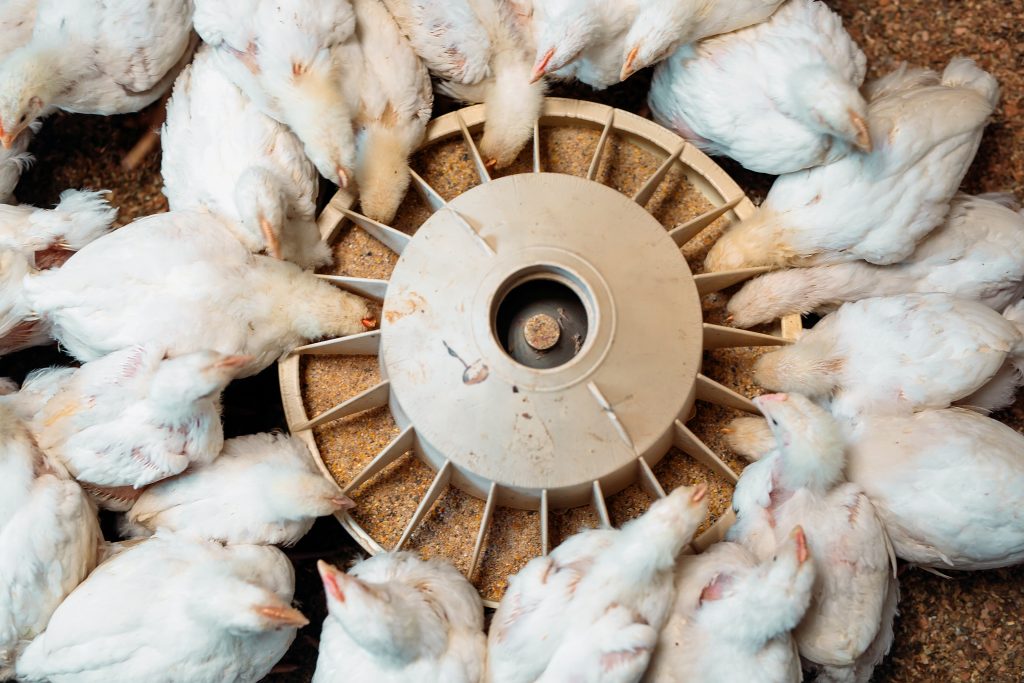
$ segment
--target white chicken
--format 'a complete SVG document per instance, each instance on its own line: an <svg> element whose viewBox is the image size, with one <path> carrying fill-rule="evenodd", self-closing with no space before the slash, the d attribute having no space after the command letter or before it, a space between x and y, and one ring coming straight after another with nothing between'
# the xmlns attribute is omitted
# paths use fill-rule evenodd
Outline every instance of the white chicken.
<svg viewBox="0 0 1024 683"><path fill-rule="evenodd" d="M755 381L770 390L795 391L820 399L831 397L831 411L838 416L853 416L862 412L893 413L945 407L972 394L992 380L1007 361L1024 366L1024 329L981 303L940 294L913 294L874 298L846 304L820 321L795 344L760 357L754 367ZM987 410L999 409L1000 405L978 406Z"/></svg>
<svg viewBox="0 0 1024 683"><path fill-rule="evenodd" d="M886 526L897 555L913 564L941 569L986 569L1024 563L1024 436L1004 424L971 411L953 408L920 412L909 416L862 416L850 422L847 428L849 443L847 477L867 492Z"/></svg>
<svg viewBox="0 0 1024 683"><path fill-rule="evenodd" d="M868 497L856 484L842 483L845 445L838 425L828 413L799 394L759 396L754 402L766 417L777 442L776 451L744 469L732 500L738 518L726 538L744 545L763 561L770 558L789 530L799 525L804 529L817 574L810 609L794 632L801 656L831 680L867 681L874 666L880 662L892 642L892 625L899 593L887 534Z"/></svg>
<svg viewBox="0 0 1024 683"><path fill-rule="evenodd" d="M1024 216L1008 206L1006 196L976 196L960 195L954 200L947 220L923 240L908 259L892 266L878 266L862 261L784 270L766 274L747 283L729 300L727 309L737 327L751 327L789 314L826 313L842 303L870 297L909 293L942 292L966 299L976 300L998 311L1024 296Z"/></svg>
<svg viewBox="0 0 1024 683"><path fill-rule="evenodd" d="M352 176L355 160L354 135L350 108L338 83L348 65L343 62L343 44L353 36L355 20L350 1L343 0L195 0L194 27L203 40L214 48L217 65L267 115L289 126L303 143L306 154L323 176L337 185L346 187Z"/></svg>
<svg viewBox="0 0 1024 683"><path fill-rule="evenodd" d="M487 118L479 149L488 165L503 168L512 163L530 139L542 108L544 89L543 82L531 81L532 56L528 37L516 12L517 8L511 0L452 0L441 3L428 0L383 0L385 4L432 74L441 79L438 85L442 92L462 101L487 104Z"/></svg>
<svg viewBox="0 0 1024 683"><path fill-rule="evenodd" d="M775 438L764 419L760 417L740 417L734 419L729 425L720 430L725 437L725 441L732 450L750 461L758 460L774 451L776 443Z"/></svg>
<svg viewBox="0 0 1024 683"><path fill-rule="evenodd" d="M873 149L871 154L854 154L824 166L779 177L756 215L727 231L709 252L704 265L709 272L755 266L820 265L861 259L881 266L896 263L910 256L917 242L945 219L950 203L976 152L984 128L998 100L999 89L995 79L967 59L953 59L941 76L933 71L901 69L868 86L869 105L868 119Z"/></svg>
<svg viewBox="0 0 1024 683"><path fill-rule="evenodd" d="M52 467L35 445L29 433L10 406L0 403L0 597L0 680L5 680L13 674L13 665L19 650L45 629L51 615L61 602L93 569L102 540L95 509L77 484Z"/></svg>
<svg viewBox="0 0 1024 683"><path fill-rule="evenodd" d="M27 43L11 52L0 64L0 141L7 148L38 119L58 109L76 113L109 115L135 112L156 101L171 85L179 69L186 64L194 47L191 20L192 0L83 0L73 3L57 0L38 0L32 35Z"/></svg>
<svg viewBox="0 0 1024 683"><path fill-rule="evenodd" d="M642 68L653 65L668 57L682 45L720 34L728 33L768 20L785 0L643 0L626 36L619 79L623 80Z"/></svg>
<svg viewBox="0 0 1024 683"><path fill-rule="evenodd" d="M596 89L604 89L620 81L624 63L623 50L626 43L626 37L641 7L640 0L549 0L534 3L532 20L536 49L536 58L531 77L536 80L546 75L559 79L574 78ZM678 4L687 7L693 4L688 0Z"/></svg>
<svg viewBox="0 0 1024 683"><path fill-rule="evenodd" d="M572 652L559 656L559 649L576 647L569 634L592 628L614 605L631 611L657 633L670 614L673 591L673 568L677 556L691 539L706 514L705 485L694 488L678 487L665 498L655 501L644 515L625 524L621 530L601 529L584 531L566 540L549 555L533 559L513 577L493 619L488 639L487 683L534 682L554 660L572 656ZM614 670L628 665L627 659L648 658L651 652L639 648L602 662L604 673L610 675Z"/></svg>
<svg viewBox="0 0 1024 683"><path fill-rule="evenodd" d="M483 607L476 589L452 566L438 559L424 561L408 552L380 553L363 561L345 573L322 561L318 565L327 598L328 615L324 622L313 683L403 683L410 681L429 683L478 683L483 673L486 642L483 630Z"/></svg>
<svg viewBox="0 0 1024 683"><path fill-rule="evenodd" d="M846 477L866 491L887 531L897 556L917 565L939 569L977 570L1024 563L1024 520L1016 512L1023 506L1024 476L1020 455L1024 448L1024 436L1003 424L974 412L955 407L903 415L861 415L841 421L847 444ZM762 418L740 418L749 424L731 434L730 446L754 459L770 455L763 445L763 436L771 430Z"/></svg>
<svg viewBox="0 0 1024 683"><path fill-rule="evenodd" d="M106 191L91 191L67 190L61 193L59 203L52 209L43 209L28 205L10 205L0 204L0 248L14 250L22 254L34 268L43 269L61 265L71 254L108 232L117 216L117 209L110 206L105 197Z"/></svg>
<svg viewBox="0 0 1024 683"><path fill-rule="evenodd" d="M717 543L701 554L680 556L676 570L676 595L672 614L662 631L645 680L654 683L661 681L757 681L765 683L800 683L802 676L797 648L790 633L800 622L808 608L815 579L814 562L808 562L809 554L803 529L797 526L770 562L759 563L756 557L742 545L727 542Z"/></svg>
<svg viewBox="0 0 1024 683"><path fill-rule="evenodd" d="M637 683L647 668L658 637L657 631L644 622L643 617L626 608L612 605L588 628L570 632L542 675L537 679L535 683L563 683L568 680L577 683Z"/></svg>
<svg viewBox="0 0 1024 683"><path fill-rule="evenodd" d="M264 251L307 268L331 263L330 248L322 241L315 219L318 179L315 167L306 157L302 144L289 128L266 115L216 67L212 49L205 45L198 51L193 62L178 76L167 109L167 118L161 133L163 190L171 210L207 210L225 218L239 240L253 253Z"/></svg>
<svg viewBox="0 0 1024 683"><path fill-rule="evenodd" d="M18 680L58 683L105 683L109 681L164 681L168 683L254 683L267 674L289 647L298 628L308 622L301 612L291 607L295 577L290 562L278 549L268 546L227 546L160 534L143 542L120 551L101 564L55 611L46 630L27 647L17 663Z"/></svg>
<svg viewBox="0 0 1024 683"><path fill-rule="evenodd" d="M8 0L0 4L0 62L12 51L23 46L31 40L38 0ZM35 122L7 147L0 148L0 203L12 203L13 194L22 172L31 164L33 157L27 151L31 139L41 126L41 122Z"/></svg>
<svg viewBox="0 0 1024 683"><path fill-rule="evenodd" d="M866 58L841 25L841 19L820 0L790 0L765 23L696 43L686 44L656 68L648 100L654 118L709 154L729 156L750 170L778 175L836 161L857 148L870 152L871 142L867 125L867 104L859 91L866 72Z"/></svg>
<svg viewBox="0 0 1024 683"><path fill-rule="evenodd" d="M304 341L362 332L372 324L366 301L338 289L290 263L249 253L215 215L195 212L170 212L140 219L91 244L74 255L63 267L31 277L25 286L26 300L32 311L52 327L54 335L74 357L84 362L129 346L159 343L173 356L208 349L228 355L253 356L238 376L255 374Z"/></svg>
<svg viewBox="0 0 1024 683"><path fill-rule="evenodd" d="M168 359L160 346L134 346L116 351L76 368L51 368L33 371L27 378L20 393L12 399L28 421L39 445L48 456L64 464L72 475L86 486L139 489L183 471L192 464L208 464L217 457L224 442L220 414L220 392L251 359L243 356L227 356L211 351L200 351Z"/></svg>
<svg viewBox="0 0 1024 683"><path fill-rule="evenodd" d="M20 252L8 249L0 249L0 356L16 352L31 347L45 345L51 341L49 327L31 312L24 295L24 280L34 270L30 262Z"/></svg>
<svg viewBox="0 0 1024 683"><path fill-rule="evenodd" d="M24 298L24 280L27 275L40 269L58 267L76 250L106 233L118 213L106 201L101 192L67 190L61 194L61 202L53 209L40 209L26 205L15 206L0 204L0 356L51 341L48 327L32 314Z"/></svg>
<svg viewBox="0 0 1024 683"><path fill-rule="evenodd" d="M968 396L956 401L956 406L970 409L983 414L988 414L1010 406L1015 400L1017 389L1024 384L1024 355L1018 350L1010 355L1005 363L988 382ZM1024 298L1003 310L1003 317L1014 324L1024 339Z"/></svg>
<svg viewBox="0 0 1024 683"><path fill-rule="evenodd" d="M39 0L7 0L0 5L0 60L6 57L9 53L26 44L31 40L36 19L36 13Z"/></svg>
<svg viewBox="0 0 1024 683"><path fill-rule="evenodd" d="M342 76L342 83L354 113L357 152L355 171L361 210L364 215L383 223L391 221L405 196L410 180L408 161L410 155L422 140L432 111L433 95L429 71L384 5L378 0L352 0L356 21L356 31L348 49L353 53L344 61L351 66Z"/></svg>
<svg viewBox="0 0 1024 683"><path fill-rule="evenodd" d="M156 483L143 492L125 517L121 532L132 536L148 535L159 528L230 544L268 544L293 545L307 533L316 519L353 506L353 502L343 495L337 485L319 472L306 445L296 437L280 434L256 434L227 440L219 456L214 461L195 465L181 475Z"/></svg>

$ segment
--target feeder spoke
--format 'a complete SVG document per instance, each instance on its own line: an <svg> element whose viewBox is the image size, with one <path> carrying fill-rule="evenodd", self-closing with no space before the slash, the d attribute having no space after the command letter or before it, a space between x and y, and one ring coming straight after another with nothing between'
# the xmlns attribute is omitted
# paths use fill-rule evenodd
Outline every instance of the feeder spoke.
<svg viewBox="0 0 1024 683"><path fill-rule="evenodd" d="M694 281L701 296L722 290L768 272L771 268L762 266L758 267L699 274L694 276Z"/></svg>
<svg viewBox="0 0 1024 683"><path fill-rule="evenodd" d="M541 163L540 134L540 121L539 118L534 123L533 139L532 143L533 161L533 172L538 173L542 172Z"/></svg>
<svg viewBox="0 0 1024 683"><path fill-rule="evenodd" d="M738 475L711 449L680 421L676 420L674 427L674 446L729 481L734 484L738 481Z"/></svg>
<svg viewBox="0 0 1024 683"><path fill-rule="evenodd" d="M420 175L410 168L410 175L414 186L424 201L433 213L448 205L446 200L424 179Z"/></svg>
<svg viewBox="0 0 1024 683"><path fill-rule="evenodd" d="M325 411L309 421L295 427L292 431L300 431L308 429L367 410L381 407L387 405L390 395L390 383L386 380L371 388Z"/></svg>
<svg viewBox="0 0 1024 683"><path fill-rule="evenodd" d="M732 200L672 229L669 234L677 245L681 247L699 234L702 230L710 225L723 215L737 206L743 199L745 195L740 195Z"/></svg>
<svg viewBox="0 0 1024 683"><path fill-rule="evenodd" d="M683 142L676 150L669 155L661 165L648 179L638 192L634 195L633 200L638 204L645 207L665 177L682 154L686 147L687 143Z"/></svg>
<svg viewBox="0 0 1024 683"><path fill-rule="evenodd" d="M333 284L340 288L350 292L379 302L383 301L386 295L388 282L384 280L365 278L357 278L353 277L336 275L316 274L317 277Z"/></svg>
<svg viewBox="0 0 1024 683"><path fill-rule="evenodd" d="M452 466L450 460L446 460L435 476L430 486L418 505L415 512L405 528L398 542L393 550L398 551L404 546L412 534L421 524L429 510L443 493L447 490L451 477Z"/></svg>
<svg viewBox="0 0 1024 683"><path fill-rule="evenodd" d="M338 338L330 339L298 347L291 352L294 355L344 355L348 356L361 355L377 355L379 351L380 330L374 330L367 332Z"/></svg>
<svg viewBox="0 0 1024 683"><path fill-rule="evenodd" d="M696 380L696 399L756 415L761 414L752 401L723 385L699 373Z"/></svg>
<svg viewBox="0 0 1024 683"><path fill-rule="evenodd" d="M731 505L724 514L715 521L715 523L703 533L692 541L690 545L697 553L703 552L716 543L724 540L729 529L736 521L735 513Z"/></svg>
<svg viewBox="0 0 1024 683"><path fill-rule="evenodd" d="M460 225L467 231L482 250L489 256L494 256L495 252L489 243L484 239L473 225L469 222L467 218L449 205L446 208Z"/></svg>
<svg viewBox="0 0 1024 683"><path fill-rule="evenodd" d="M338 191L324 208L317 219L317 227L323 241L333 244L345 218L344 210L350 206L354 198L345 191Z"/></svg>
<svg viewBox="0 0 1024 683"><path fill-rule="evenodd" d="M612 528L610 516L608 511L604 494L599 480L594 480L592 486L592 495L591 504L599 519L602 528Z"/></svg>
<svg viewBox="0 0 1024 683"><path fill-rule="evenodd" d="M343 491L347 495L413 448L415 433L413 427L409 426L401 432L382 450L350 481Z"/></svg>
<svg viewBox="0 0 1024 683"><path fill-rule="evenodd" d="M468 577L472 577L474 574L478 565L487 530L489 527L496 503L497 483L492 481L490 485L473 551Z"/></svg>
<svg viewBox="0 0 1024 683"><path fill-rule="evenodd" d="M744 347L784 346L793 343L781 337L707 323L703 323L704 349L714 349Z"/></svg>
<svg viewBox="0 0 1024 683"><path fill-rule="evenodd" d="M540 533L542 555L547 556L550 551L550 527L548 493L548 489L542 489L541 494L539 515Z"/></svg>
<svg viewBox="0 0 1024 683"><path fill-rule="evenodd" d="M476 171L480 179L481 183L486 183L491 181L491 177L487 167L481 156L480 152L463 118L460 113L456 112L456 117L465 142L468 149Z"/></svg>
<svg viewBox="0 0 1024 683"><path fill-rule="evenodd" d="M615 116L615 110L610 111L595 149L586 177L587 180L595 180L598 172L605 147L612 130Z"/></svg>
<svg viewBox="0 0 1024 683"><path fill-rule="evenodd" d="M630 449L635 451L635 447L633 442L623 424L611 405L595 383L591 381L587 383L588 388L603 411L608 417L619 436Z"/></svg>
<svg viewBox="0 0 1024 683"><path fill-rule="evenodd" d="M654 498L662 498L666 497L666 493L658 480L646 459L641 456L637 460L639 473L638 480L640 485L647 494Z"/></svg>
<svg viewBox="0 0 1024 683"><path fill-rule="evenodd" d="M400 255L411 239L409 235L371 219L357 212L347 209L341 209L345 216L355 224L383 244L393 252Z"/></svg>

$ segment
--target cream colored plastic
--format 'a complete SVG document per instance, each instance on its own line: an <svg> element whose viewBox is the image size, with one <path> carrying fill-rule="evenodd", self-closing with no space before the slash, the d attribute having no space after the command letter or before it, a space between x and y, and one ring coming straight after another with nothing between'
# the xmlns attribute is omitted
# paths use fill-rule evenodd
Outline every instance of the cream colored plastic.
<svg viewBox="0 0 1024 683"><path fill-rule="evenodd" d="M666 495L651 468L674 446L733 483L738 476L685 425L700 400L756 413L752 402L699 372L703 348L778 345L798 336L799 318L783 320L782 336L764 335L703 323L699 298L765 272L764 268L693 276L678 249L723 215L733 222L749 217L755 209L735 182L702 152L649 120L596 103L549 98L535 132L542 137L546 126L579 126L603 131L586 178L544 173L535 141L533 172L491 180L471 136L482 127L486 112L481 104L440 117L429 124L423 148L461 135L482 182L448 203L415 173L412 184L434 211L412 238L351 211L355 198L340 190L318 219L323 239L333 243L344 220L352 221L401 256L389 283L325 275L340 287L384 302L382 329L353 337L310 344L282 359L278 370L288 426L310 446L326 476L332 476L320 459L311 427L372 407L389 405L402 432L345 488L351 491L411 449L437 473L396 546L402 547L449 485L486 501L471 563L475 572L493 510L498 505L538 510L541 547L548 552L548 510L590 504L603 524L610 524L604 498L635 482L655 497ZM593 324L577 356L561 367L540 371L518 364L500 350L490 328L496 303L512 284L532 276L562 281L579 295ZM321 415L305 415L298 361L303 353L379 354L383 382ZM665 160L632 198L593 180L611 133ZM667 231L643 208L671 169L680 165L689 181L716 209ZM382 546L344 512L338 520L369 553L381 552ZM697 552L723 537L733 519L729 513L692 543ZM539 410L545 415L546 435L537 431L539 422L521 418ZM387 315L388 311L409 311L413 300L417 315ZM452 429L451 415L459 413L464 429ZM443 337L445 349L422 340Z"/></svg>

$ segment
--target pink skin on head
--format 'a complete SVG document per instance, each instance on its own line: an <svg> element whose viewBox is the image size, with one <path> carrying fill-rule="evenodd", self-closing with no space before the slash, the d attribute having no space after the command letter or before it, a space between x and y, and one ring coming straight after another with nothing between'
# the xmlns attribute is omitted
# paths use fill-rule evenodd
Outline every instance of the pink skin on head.
<svg viewBox="0 0 1024 683"><path fill-rule="evenodd" d="M783 402L789 399L788 398L787 394L781 393L774 394L768 394L762 395L756 398L755 401L764 402Z"/></svg>
<svg viewBox="0 0 1024 683"><path fill-rule="evenodd" d="M706 585L701 593L699 601L700 603L722 599L725 591L733 579L730 575L720 574L714 577L711 582Z"/></svg>

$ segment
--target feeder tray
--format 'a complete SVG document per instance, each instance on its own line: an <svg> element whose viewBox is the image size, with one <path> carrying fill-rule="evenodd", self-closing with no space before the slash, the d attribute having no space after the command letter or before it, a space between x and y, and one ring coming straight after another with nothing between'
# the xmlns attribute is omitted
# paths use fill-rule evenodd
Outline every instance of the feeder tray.
<svg viewBox="0 0 1024 683"><path fill-rule="evenodd" d="M720 505L691 547L696 552L719 540L733 520L728 501L738 474L689 426L699 402L757 414L747 396L701 373L706 350L785 345L780 335L740 330L707 322L701 306L721 309L719 292L768 270L763 268L694 275L692 270L725 224L748 217L755 209L737 185L705 155L668 130L635 115L594 103L550 98L535 129L533 145L502 177L494 177L481 159L476 142L485 120L484 106L470 107L433 120L413 164L413 189L390 227L352 211L353 197L342 190L332 200L318 221L324 238L335 246L340 275L320 275L335 285L382 303L379 330L302 346L279 363L281 386L289 428L307 442L325 472L356 500L357 508L338 520L368 552L404 548L445 555L475 582L490 605L501 597L507 576L580 525L611 525L637 515L670 484L682 483L669 454L676 449L690 459L684 480L712 480Z"/></svg>

